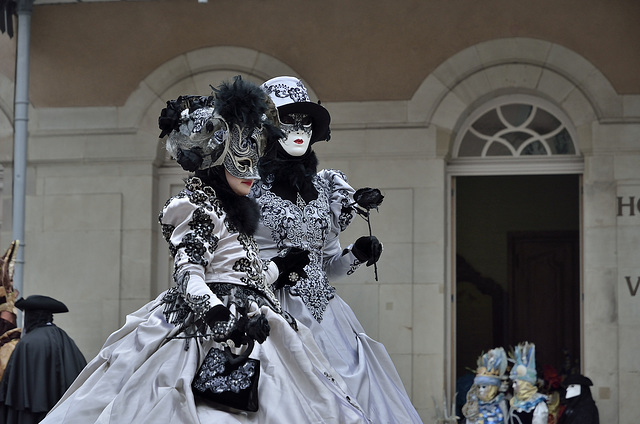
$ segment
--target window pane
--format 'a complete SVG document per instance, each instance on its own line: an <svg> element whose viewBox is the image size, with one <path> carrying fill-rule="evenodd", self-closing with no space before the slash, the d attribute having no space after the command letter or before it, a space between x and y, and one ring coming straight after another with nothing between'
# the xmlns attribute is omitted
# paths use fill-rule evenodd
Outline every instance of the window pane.
<svg viewBox="0 0 640 424"><path fill-rule="evenodd" d="M493 142L489 148L487 152L487 156L511 156L512 154L510 150L505 146L502 144L497 142Z"/></svg>
<svg viewBox="0 0 640 424"><path fill-rule="evenodd" d="M511 125L515 127L521 126L529 117L533 108L533 107L529 105L519 104L509 104L501 107L501 111L506 121Z"/></svg>
<svg viewBox="0 0 640 424"><path fill-rule="evenodd" d="M536 140L525 147L522 152L522 155L546 155L548 154L546 149L543 144L539 141Z"/></svg>
<svg viewBox="0 0 640 424"><path fill-rule="evenodd" d="M492 136L500 131L501 131L507 128L501 121L496 110L492 109L483 115L475 121L472 125L473 128L480 133L485 135Z"/></svg>
<svg viewBox="0 0 640 424"><path fill-rule="evenodd" d="M482 150L486 142L486 140L479 138L468 130L460 146L458 157L477 157L481 156Z"/></svg>
<svg viewBox="0 0 640 424"><path fill-rule="evenodd" d="M575 154L575 148L568 132L565 128L555 136L547 140L548 143L552 151L552 154Z"/></svg>
<svg viewBox="0 0 640 424"><path fill-rule="evenodd" d="M504 135L503 134L503 138L507 140L514 148L517 151L521 145L531 138L531 135L526 133L520 132L512 132Z"/></svg>
<svg viewBox="0 0 640 424"><path fill-rule="evenodd" d="M560 126L561 126L561 122L549 113L541 109L537 109L536 115L532 121L528 126L532 130L541 135L547 134L554 131Z"/></svg>

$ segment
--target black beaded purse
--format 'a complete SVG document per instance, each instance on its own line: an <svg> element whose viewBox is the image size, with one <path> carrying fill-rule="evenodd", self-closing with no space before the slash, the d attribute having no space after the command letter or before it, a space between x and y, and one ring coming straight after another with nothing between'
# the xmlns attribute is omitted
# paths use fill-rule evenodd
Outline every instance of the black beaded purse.
<svg viewBox="0 0 640 424"><path fill-rule="evenodd" d="M214 347L210 349L192 381L192 389L194 393L208 400L239 410L253 412L257 411L259 406L258 399L258 383L260 372L260 361L249 357L255 343L251 339L246 349L239 355L233 354L228 346L224 350Z"/></svg>

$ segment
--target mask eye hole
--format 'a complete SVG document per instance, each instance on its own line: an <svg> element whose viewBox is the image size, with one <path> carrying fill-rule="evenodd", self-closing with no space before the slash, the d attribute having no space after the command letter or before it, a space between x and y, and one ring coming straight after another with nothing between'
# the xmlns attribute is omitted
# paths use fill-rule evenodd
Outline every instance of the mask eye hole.
<svg viewBox="0 0 640 424"><path fill-rule="evenodd" d="M280 120L282 124L293 125L295 122L295 118L291 115L283 115L285 116L281 116Z"/></svg>
<svg viewBox="0 0 640 424"><path fill-rule="evenodd" d="M312 118L309 116L304 116L306 117L302 118L301 122L303 126L310 126L312 123Z"/></svg>

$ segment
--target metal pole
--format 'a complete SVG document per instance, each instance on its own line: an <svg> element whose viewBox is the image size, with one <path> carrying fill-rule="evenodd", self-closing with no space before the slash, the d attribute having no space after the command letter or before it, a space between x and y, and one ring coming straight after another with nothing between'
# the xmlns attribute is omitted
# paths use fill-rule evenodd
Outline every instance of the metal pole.
<svg viewBox="0 0 640 424"><path fill-rule="evenodd" d="M27 156L29 88L30 27L32 8L34 0L18 0L17 7L18 22L17 35L16 73L14 108L14 157L13 180L13 239L20 242L14 269L14 288L18 290L21 296L23 292L23 277L25 240L25 211L26 189Z"/></svg>

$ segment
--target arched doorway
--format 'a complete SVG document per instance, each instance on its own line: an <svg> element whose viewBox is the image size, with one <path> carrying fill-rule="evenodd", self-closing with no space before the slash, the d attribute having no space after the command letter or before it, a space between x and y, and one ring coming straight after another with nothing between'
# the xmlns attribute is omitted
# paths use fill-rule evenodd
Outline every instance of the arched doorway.
<svg viewBox="0 0 640 424"><path fill-rule="evenodd" d="M600 239L600 232L591 231L596 224L588 220L592 210L601 210L594 187L592 167L587 168L593 157L595 124L600 120L620 116L623 106L622 97L618 95L601 71L583 57L566 47L538 39L514 37L490 40L471 46L448 59L426 78L407 105L409 122L426 123L432 127L437 141L436 153L445 163L446 222L445 289L443 294L445 311L443 347L445 392L451 397L462 394L456 388L456 333L455 232L456 180L463 177L523 175L578 175L585 188L580 197L587 219L580 218L580 248L586 252L585 256L591 260L591 251L603 252L610 247ZM455 152L463 134L474 114L482 113L481 109L502 95L513 96L530 95L566 115L569 126L579 131L579 138L572 134L576 155L484 157L457 157ZM597 334L586 324L601 317L589 300L600 294L604 276L593 273L583 273L580 312L582 317L581 334L583 373L598 370L603 380L617 385L615 364L605 368L597 358L598 348L615 342L616 336L607 329ZM589 264L581 265L582 270L592 268Z"/></svg>
<svg viewBox="0 0 640 424"><path fill-rule="evenodd" d="M492 348L501 346L506 350L522 341L535 342L539 378L543 377L544 369L550 367L560 373L577 364L581 355L580 271L581 185L582 159L578 151L575 132L568 117L553 104L537 97L526 95L509 95L492 99L474 110L463 123L454 143L449 168L452 192L452 257L455 362L456 392L465 393L471 385L478 356Z"/></svg>

